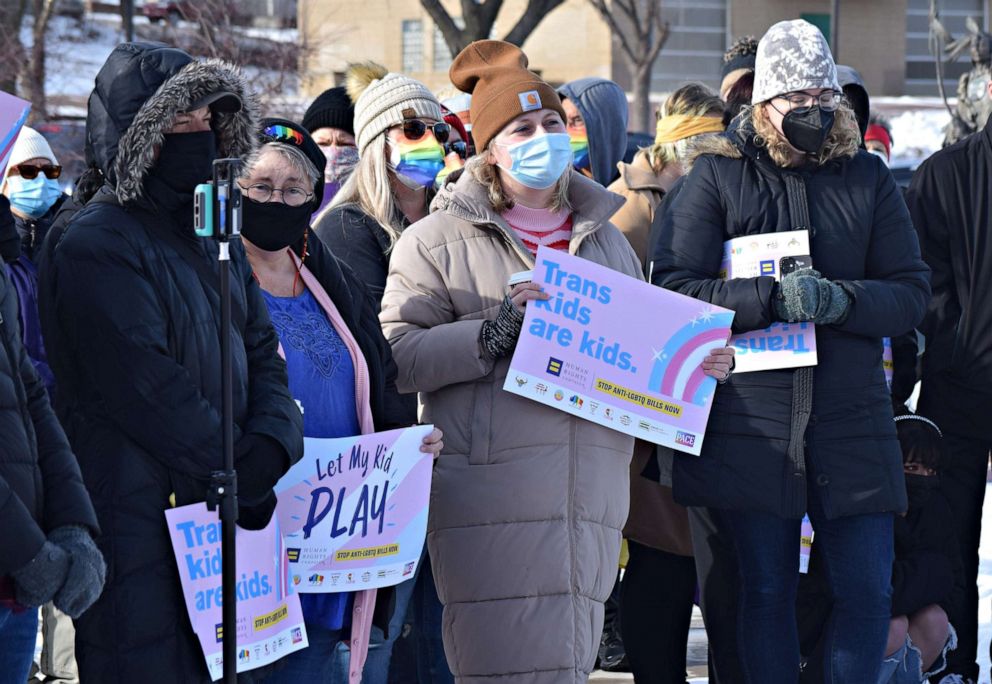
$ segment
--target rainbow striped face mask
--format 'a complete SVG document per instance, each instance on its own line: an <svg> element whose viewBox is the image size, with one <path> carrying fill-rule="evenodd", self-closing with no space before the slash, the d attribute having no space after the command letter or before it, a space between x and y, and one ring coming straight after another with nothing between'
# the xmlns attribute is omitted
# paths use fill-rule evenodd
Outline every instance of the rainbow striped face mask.
<svg viewBox="0 0 992 684"><path fill-rule="evenodd" d="M569 128L567 131L570 138L570 144L573 156L573 164L574 168L581 171L590 169L590 161L588 136L585 129L579 129Z"/></svg>
<svg viewBox="0 0 992 684"><path fill-rule="evenodd" d="M410 188L428 188L433 186L440 171L445 167L444 152L442 147L431 134L416 142L406 142L390 143L391 147L390 165L401 181Z"/></svg>

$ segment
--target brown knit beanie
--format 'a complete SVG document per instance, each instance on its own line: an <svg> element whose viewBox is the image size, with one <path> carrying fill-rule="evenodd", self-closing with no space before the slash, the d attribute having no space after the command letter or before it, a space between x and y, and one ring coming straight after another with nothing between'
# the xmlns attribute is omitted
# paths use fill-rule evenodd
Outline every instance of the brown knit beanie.
<svg viewBox="0 0 992 684"><path fill-rule="evenodd" d="M499 40L482 40L471 43L455 59L449 71L450 80L460 90L472 95L471 109L472 133L477 151L485 150L490 141L509 123L524 113L544 109L551 109L559 113L564 121L566 117L559 96L553 88L528 69L528 58L518 46Z"/></svg>

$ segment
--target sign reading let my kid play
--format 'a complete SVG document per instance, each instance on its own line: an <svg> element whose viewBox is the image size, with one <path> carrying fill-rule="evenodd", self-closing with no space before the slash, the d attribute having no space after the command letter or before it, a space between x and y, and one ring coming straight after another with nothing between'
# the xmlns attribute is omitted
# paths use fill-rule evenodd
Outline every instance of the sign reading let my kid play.
<svg viewBox="0 0 992 684"><path fill-rule="evenodd" d="M729 338L734 313L651 285L580 258L543 247L537 253L533 281L542 285L550 300L530 302L504 389L623 433L695 455L699 455L717 381L703 373L700 365L711 349L723 346Z"/></svg>

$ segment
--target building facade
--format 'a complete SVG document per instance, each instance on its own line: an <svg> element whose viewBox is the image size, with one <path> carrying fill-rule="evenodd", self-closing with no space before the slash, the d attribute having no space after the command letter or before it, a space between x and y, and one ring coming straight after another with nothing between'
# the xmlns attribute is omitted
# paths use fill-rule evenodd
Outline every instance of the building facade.
<svg viewBox="0 0 992 684"><path fill-rule="evenodd" d="M373 60L418 78L439 93L452 89L446 73L452 60L445 41L418 0L300 0L298 21L303 57L304 90L311 97L329 86L341 84L349 62ZM652 81L652 99L659 101L682 83L699 80L715 88L719 84L722 53L735 37L750 34L758 37L772 24L783 19L804 18L820 27L830 40L832 0L660 0L672 31L655 66ZM935 63L929 52L929 0L839 0L837 61L859 69L872 95L937 96ZM545 18L523 46L531 61L531 67L554 85L587 75L611 78L629 89L630 79L622 56L611 37L610 31L587 0L567 0ZM972 16L988 30L992 0L938 0L941 18L954 38L964 34L966 17ZM506 0L493 30L493 38L505 35L526 5L526 0ZM957 77L971 67L967 54L944 70L949 95L954 95ZM441 0L457 22L458 0Z"/></svg>

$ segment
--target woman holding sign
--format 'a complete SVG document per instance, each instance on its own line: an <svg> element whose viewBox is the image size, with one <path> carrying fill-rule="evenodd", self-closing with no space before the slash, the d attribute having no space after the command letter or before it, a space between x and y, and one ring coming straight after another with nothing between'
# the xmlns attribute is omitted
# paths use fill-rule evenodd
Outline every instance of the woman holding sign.
<svg viewBox="0 0 992 684"><path fill-rule="evenodd" d="M571 150L560 101L553 88L527 69L528 58L515 46L499 41L478 41L464 50L450 67L453 84L472 96L473 133L479 152L456 182L447 184L434 201L432 214L406 230L394 249L380 317L399 367L398 388L421 393L425 415L446 426L446 448L435 469L428 542L444 614L444 639L450 667L460 683L491 677L506 683L585 682L594 665L603 619L603 603L612 588L627 509L632 438L502 390L527 303L547 298L536 284L521 282L508 289L511 275L534 267L538 245L564 250L639 279L641 266L622 234L608 220L623 201L571 169ZM715 378L728 376L730 355L706 362Z"/></svg>
<svg viewBox="0 0 992 684"><path fill-rule="evenodd" d="M395 366L365 288L349 270L309 233L310 218L323 193L325 156L303 128L286 120L267 119L262 122L261 148L247 161L240 184L244 195L242 235L246 250L280 341L280 353L286 358L290 391L303 411L305 436L322 438L344 437L409 426L417 420L409 401L402 401L395 387ZM376 590L357 593L302 594L301 601L311 646L288 656L272 676L269 682L332 681L335 676L334 651L339 641L348 641L351 653L348 680L361 681L375 605L376 624L384 628L389 623L388 601L375 602ZM442 447L441 434L437 429L422 445L423 452L437 454Z"/></svg>
<svg viewBox="0 0 992 684"><path fill-rule="evenodd" d="M735 541L742 589L738 644L747 683L797 681L800 654L795 613L801 521L807 511L815 527L815 553L822 554L835 600L823 666L828 682L875 682L888 634L893 514L907 509L901 458L882 366L882 338L909 331L921 320L929 294L928 275L902 195L882 161L858 149L859 134L853 112L843 101L831 53L821 33L805 20L776 23L759 42L752 106L733 121L724 138L717 138L700 155L665 216L653 254L653 283L736 311L734 333L761 332L777 322L790 326L781 334L795 336L814 323L818 366L740 373L717 391L701 458L676 458L673 485L678 502L719 510ZM762 262L759 276L723 281L720 276L725 241L751 235L743 249L775 250L779 232L807 229L812 254ZM738 363L761 351L757 345L744 344ZM783 343L766 336L768 348Z"/></svg>

